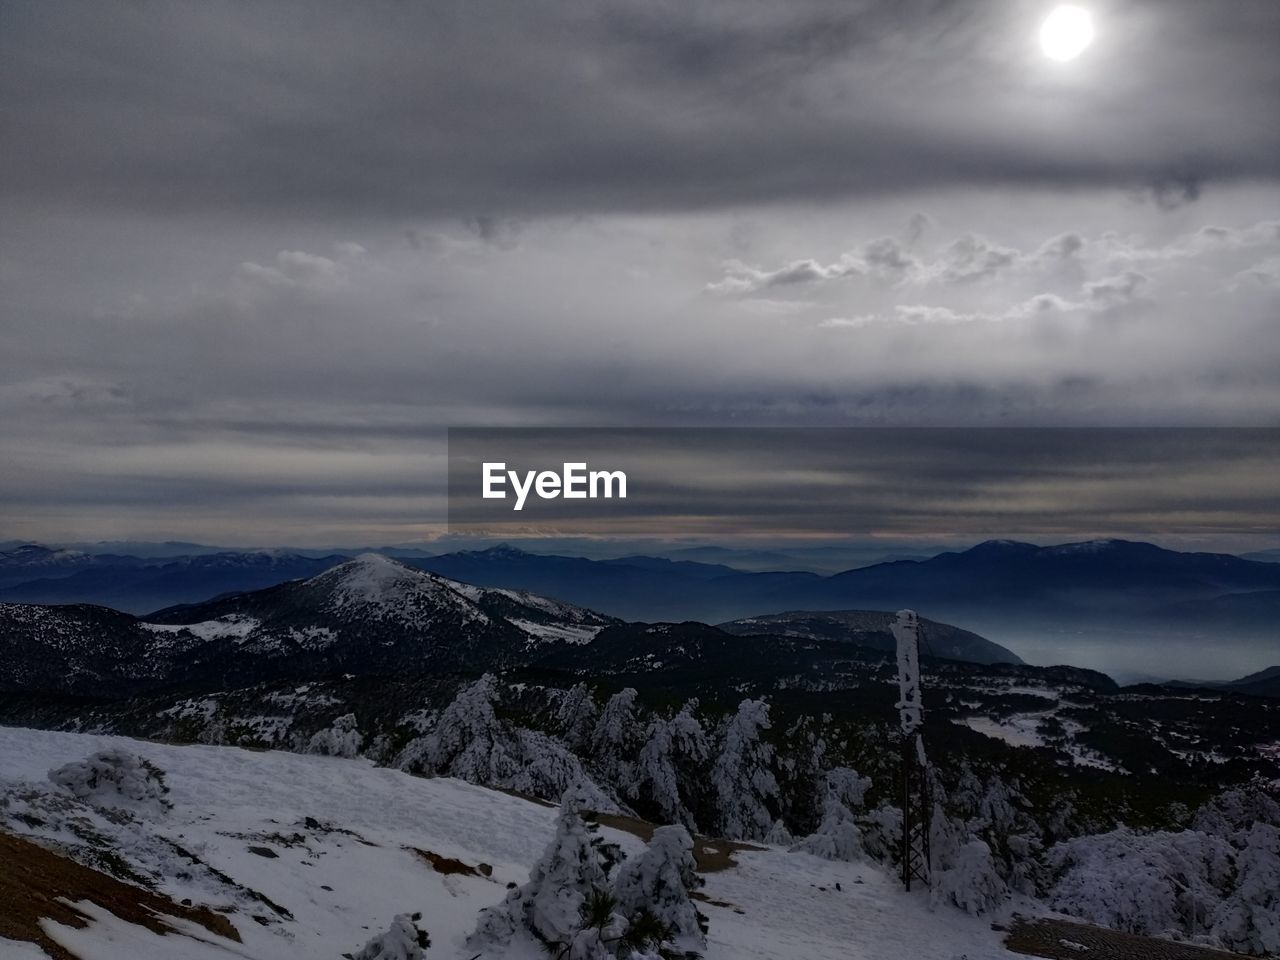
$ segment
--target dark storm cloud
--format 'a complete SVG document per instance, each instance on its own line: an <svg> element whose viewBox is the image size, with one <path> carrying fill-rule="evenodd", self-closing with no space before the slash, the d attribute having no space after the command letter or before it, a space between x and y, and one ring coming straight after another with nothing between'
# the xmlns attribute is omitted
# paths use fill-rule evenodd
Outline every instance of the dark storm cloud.
<svg viewBox="0 0 1280 960"><path fill-rule="evenodd" d="M126 536L268 543L394 542L443 520L444 429L460 425L1274 425L1280 404L1280 273L1277 6L1272 0L1092 0L1099 40L1078 62L1052 64L1035 49L1035 31L1051 0L662 0L530 2L16 2L0 4L0 537L77 540Z"/></svg>
<svg viewBox="0 0 1280 960"><path fill-rule="evenodd" d="M137 211L206 210L357 216L458 214L483 230L512 213L718 205L976 183L1149 185L1161 206L1177 206L1214 179L1274 178L1280 171L1280 128L1272 120L1280 79L1280 7L1270 0L1099 2L1099 41L1084 61L1053 70L1031 48L1043 5L1035 2L910 0L644 2L292 3L215 3L7 3L0 14L0 110L6 147L0 160L0 188L10 200L124 207Z"/></svg>

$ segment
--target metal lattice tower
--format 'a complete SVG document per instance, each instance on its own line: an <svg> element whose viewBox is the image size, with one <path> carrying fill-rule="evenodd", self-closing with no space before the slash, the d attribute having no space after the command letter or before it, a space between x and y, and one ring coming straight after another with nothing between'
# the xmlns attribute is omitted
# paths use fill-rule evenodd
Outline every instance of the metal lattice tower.
<svg viewBox="0 0 1280 960"><path fill-rule="evenodd" d="M901 757L901 803L903 818L900 856L902 881L906 890L910 891L913 878L928 886L930 881L930 850L929 843L931 811L928 795L929 774L921 730L923 719L922 685L919 663L920 624L916 612L902 609L892 627L897 647Z"/></svg>

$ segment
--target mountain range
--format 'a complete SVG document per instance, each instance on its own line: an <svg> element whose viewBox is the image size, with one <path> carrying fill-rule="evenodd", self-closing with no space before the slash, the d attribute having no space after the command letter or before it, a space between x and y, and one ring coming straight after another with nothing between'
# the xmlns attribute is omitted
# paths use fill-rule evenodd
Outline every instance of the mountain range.
<svg viewBox="0 0 1280 960"><path fill-rule="evenodd" d="M883 649L886 633L876 614L865 614L873 629L825 636L737 627L733 633L700 623L635 624L527 592L475 586L419 570L372 553L347 561L311 578L159 611L144 618L89 604L54 606L0 603L0 690L15 693L45 692L83 696L115 696L179 686L221 689L283 679L299 680L347 674L389 676L498 669L514 666L621 673L688 669L723 673L727 668L778 671L817 669L824 661L849 657L851 649ZM937 624L929 627L952 641L946 653L954 659L1019 662L1011 652L958 628Z"/></svg>
<svg viewBox="0 0 1280 960"><path fill-rule="evenodd" d="M507 545L426 557L414 550L401 557L405 564L455 581L550 596L622 621L727 623L790 611L891 611L907 606L934 620L958 624L1040 662L1071 662L1106 670L1202 676L1204 651L1211 648L1219 678L1243 674L1274 662L1275 623L1280 622L1280 564L1222 554L1181 552L1123 539L1044 546L1014 541L989 541L966 550L874 564L827 576L805 571L745 572L727 564L639 555L603 560L530 553ZM311 577L348 559L342 555L310 556L287 553L221 553L154 559L59 550L29 545L0 555L0 601L53 604L92 603L136 614Z"/></svg>

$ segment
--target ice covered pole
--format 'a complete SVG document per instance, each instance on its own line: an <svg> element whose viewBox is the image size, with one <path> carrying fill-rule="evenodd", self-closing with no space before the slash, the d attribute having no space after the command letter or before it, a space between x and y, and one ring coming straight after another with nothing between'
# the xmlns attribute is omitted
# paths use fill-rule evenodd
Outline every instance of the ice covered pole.
<svg viewBox="0 0 1280 960"><path fill-rule="evenodd" d="M910 892L912 879L917 879L928 885L930 878L930 825L931 807L928 796L928 775L922 735L923 709L919 655L919 620L914 610L900 610L891 628L896 642L899 694L897 705L902 736L901 788L903 821L900 861L904 886Z"/></svg>
<svg viewBox="0 0 1280 960"><path fill-rule="evenodd" d="M914 736L921 726L923 709L921 694L919 660L919 622L917 614L911 610L904 609L898 612L896 619L891 628L896 641L899 694L898 707L902 734L906 737Z"/></svg>

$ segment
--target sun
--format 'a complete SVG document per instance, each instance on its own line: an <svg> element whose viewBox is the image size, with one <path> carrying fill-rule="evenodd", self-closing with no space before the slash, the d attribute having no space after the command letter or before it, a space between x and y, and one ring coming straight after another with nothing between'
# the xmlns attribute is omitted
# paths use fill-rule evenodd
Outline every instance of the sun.
<svg viewBox="0 0 1280 960"><path fill-rule="evenodd" d="M1043 53L1051 59L1063 62L1076 59L1094 40L1094 29L1092 17L1088 10L1076 5L1060 5L1053 9L1041 26L1039 37Z"/></svg>

